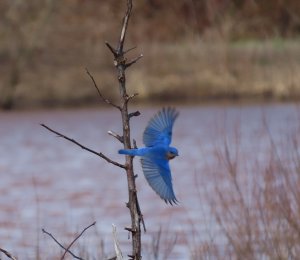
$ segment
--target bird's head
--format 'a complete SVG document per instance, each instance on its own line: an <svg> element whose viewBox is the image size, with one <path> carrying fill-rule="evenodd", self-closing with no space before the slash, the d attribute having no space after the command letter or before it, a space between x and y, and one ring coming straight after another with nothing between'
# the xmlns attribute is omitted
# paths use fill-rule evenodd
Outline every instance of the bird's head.
<svg viewBox="0 0 300 260"><path fill-rule="evenodd" d="M179 155L178 152L178 150L177 149L173 147L169 147L169 149L167 153L167 159L170 160L174 158Z"/></svg>

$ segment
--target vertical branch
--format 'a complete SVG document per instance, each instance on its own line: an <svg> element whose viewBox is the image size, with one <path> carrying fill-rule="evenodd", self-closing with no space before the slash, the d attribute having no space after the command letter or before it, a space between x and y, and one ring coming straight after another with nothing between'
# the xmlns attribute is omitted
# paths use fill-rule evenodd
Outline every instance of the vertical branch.
<svg viewBox="0 0 300 260"><path fill-rule="evenodd" d="M127 0L127 10L123 19L123 22L119 40L117 45L117 49L113 48L108 42L105 43L114 56L114 64L117 70L117 75L119 84L119 88L121 103L120 105L115 105L103 96L98 87L92 75L91 75L87 69L87 73L93 82L94 86L97 90L100 97L104 102L116 108L121 112L123 131L123 137L109 130L109 134L118 139L123 144L125 149L131 149L130 124L130 119L134 116L139 116L139 112L128 113L128 104L130 100L134 98L137 94L128 95L126 89L126 77L125 73L126 69L137 62L143 55L140 55L128 62L124 55L131 49L124 51L124 43L132 8L132 0ZM125 165L119 163L112 160L100 152L99 153L85 146L73 139L52 129L44 124L41 124L41 126L53 133L75 144L85 150L89 152L97 155L108 162L126 170L129 199L127 204L126 204L129 209L131 218L131 227L124 228L131 233L132 243L132 253L128 255L130 259L139 260L141 259L141 224L142 222L145 232L146 230L139 204L137 195L133 165L133 156L126 155L126 160ZM65 251L63 258L67 252L72 254L69 249L75 241L71 243L69 247L65 248L50 234L43 230L43 232L51 236Z"/></svg>
<svg viewBox="0 0 300 260"><path fill-rule="evenodd" d="M132 7L132 0L127 0L127 9L124 17L121 31L119 40L117 45L117 49L114 49L110 44L106 42L107 46L114 56L114 63L116 67L117 71L117 75L119 84L119 89L121 101L121 111L123 131L123 143L125 149L131 149L130 122L131 114L128 113L128 103L136 94L129 96L126 90L126 77L125 72L128 67L136 62L143 55L139 55L136 59L127 63L126 56L125 58L126 51L124 51L124 45L125 37L127 32L128 24L131 15ZM142 216L139 205L137 195L134 172L133 167L133 157L126 155L126 159L125 168L127 176L129 199L127 206L129 208L131 219L131 228L124 228L130 232L131 232L132 238L132 254L128 256L132 259L141 259L141 226Z"/></svg>
<svg viewBox="0 0 300 260"><path fill-rule="evenodd" d="M127 10L125 15L123 19L123 24L120 36L120 38L117 50L118 50L118 53L122 53L122 55L124 54L123 51L123 49L125 38L128 25L128 22L131 14L132 8L132 0L127 0Z"/></svg>

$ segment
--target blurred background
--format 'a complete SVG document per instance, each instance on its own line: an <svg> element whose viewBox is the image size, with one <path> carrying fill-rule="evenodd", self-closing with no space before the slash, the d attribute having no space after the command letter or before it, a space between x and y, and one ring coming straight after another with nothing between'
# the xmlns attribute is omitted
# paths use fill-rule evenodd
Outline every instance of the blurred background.
<svg viewBox="0 0 300 260"><path fill-rule="evenodd" d="M174 1L145 0L135 1L126 44L127 48L138 47L128 54L129 58L143 53L145 57L128 71L128 92L138 92L140 96L136 102L153 102L168 101L184 103L194 103L218 100L297 100L300 96L300 44L300 2L296 0L267 0L263 1L249 0L188 0ZM2 0L0 4L0 99L2 109L20 108L70 106L80 106L98 104L99 100L91 81L84 70L88 68L106 97L113 99L118 98L117 82L111 54L107 49L104 42L116 43L125 6L125 1L115 0L104 1L94 0L39 0L21 1Z"/></svg>
<svg viewBox="0 0 300 260"><path fill-rule="evenodd" d="M141 117L131 119L131 136L136 139L138 147L142 146L142 132L149 120L163 105L175 104L180 114L174 126L173 144L180 152L180 156L171 162L174 190L181 204L175 207L166 206L145 181L138 159L134 159L139 198L148 231L143 236L143 259L196 259L300 259L300 108L298 102L300 98L300 0L135 0L126 41L125 49L137 47L128 53L128 60L142 53L144 57L127 70L128 93L140 93L130 108L141 111ZM128 233L123 229L130 221L125 203L127 199L126 177L118 169L43 129L39 124L43 123L86 146L119 162L124 162L124 156L116 153L123 145L107 135L108 129L121 134L122 128L119 114L100 100L86 69L93 75L104 96L118 103L119 93L113 58L104 41L116 45L126 4L126 0L0 0L0 242L0 246L23 259L56 259L62 251L51 239L40 231L43 227L63 243L68 243L84 228L96 220L97 226L88 231L73 248L76 253L86 259L106 259L114 254L111 232L111 222L117 226L124 256L130 252Z"/></svg>

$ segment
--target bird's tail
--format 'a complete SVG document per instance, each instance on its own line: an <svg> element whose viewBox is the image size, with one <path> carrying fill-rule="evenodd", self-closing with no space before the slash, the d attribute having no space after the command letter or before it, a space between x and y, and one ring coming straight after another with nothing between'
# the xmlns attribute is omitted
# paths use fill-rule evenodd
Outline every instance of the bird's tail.
<svg viewBox="0 0 300 260"><path fill-rule="evenodd" d="M134 156L141 156L145 155L146 151L146 149L142 148L138 149L122 149L117 152L120 154L122 154Z"/></svg>
<svg viewBox="0 0 300 260"><path fill-rule="evenodd" d="M136 150L138 149L122 149L117 152L120 154L122 154L134 156L137 155L137 151Z"/></svg>

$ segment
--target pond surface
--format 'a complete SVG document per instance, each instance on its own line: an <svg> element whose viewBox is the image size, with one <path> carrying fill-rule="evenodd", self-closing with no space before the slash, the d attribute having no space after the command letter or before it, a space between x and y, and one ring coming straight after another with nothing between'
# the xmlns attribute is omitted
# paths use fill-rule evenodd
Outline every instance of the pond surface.
<svg viewBox="0 0 300 260"><path fill-rule="evenodd" d="M103 153L114 160L124 163L124 157L116 153L122 145L115 139L107 134L107 130L121 131L120 116L117 111L109 109L84 109L78 110L35 111L0 113L0 246L22 259L35 259L38 251L42 259L51 259L58 258L62 252L49 236L42 233L42 228L53 234L61 242L68 245L83 228L96 221L96 226L89 229L74 247L74 252L87 251L91 257L100 258L103 247L108 256L113 256L112 232L112 223L116 225L121 246L125 257L130 251L128 232L123 229L130 224L129 213L125 205L127 201L127 190L126 177L123 171L92 154L42 128L39 124L43 123L94 150ZM235 149L238 141L243 155L249 160L264 160L270 145L270 134L275 142L279 142L286 136L292 134L299 129L299 108L293 104L274 104L270 105L225 106L179 106L180 115L175 124L172 145L178 148L180 156L171 162L174 189L180 204L174 207L167 205L153 192L144 179L139 160L135 158L135 172L138 176L137 181L138 194L148 233L143 235L145 259L151 258L151 240L161 226L164 232L161 240L164 245L172 244L176 236L176 243L170 254L167 246L161 249L161 258L178 259L188 259L196 241L205 241L217 236L218 229L211 215L208 203L200 195L203 186L206 190L211 182L209 171L215 164L214 152L218 149L222 149L227 141L229 149ZM143 108L138 108L141 113L141 117L135 117L131 119L132 138L136 139L138 146L142 146L142 133L148 121L160 108Z"/></svg>

